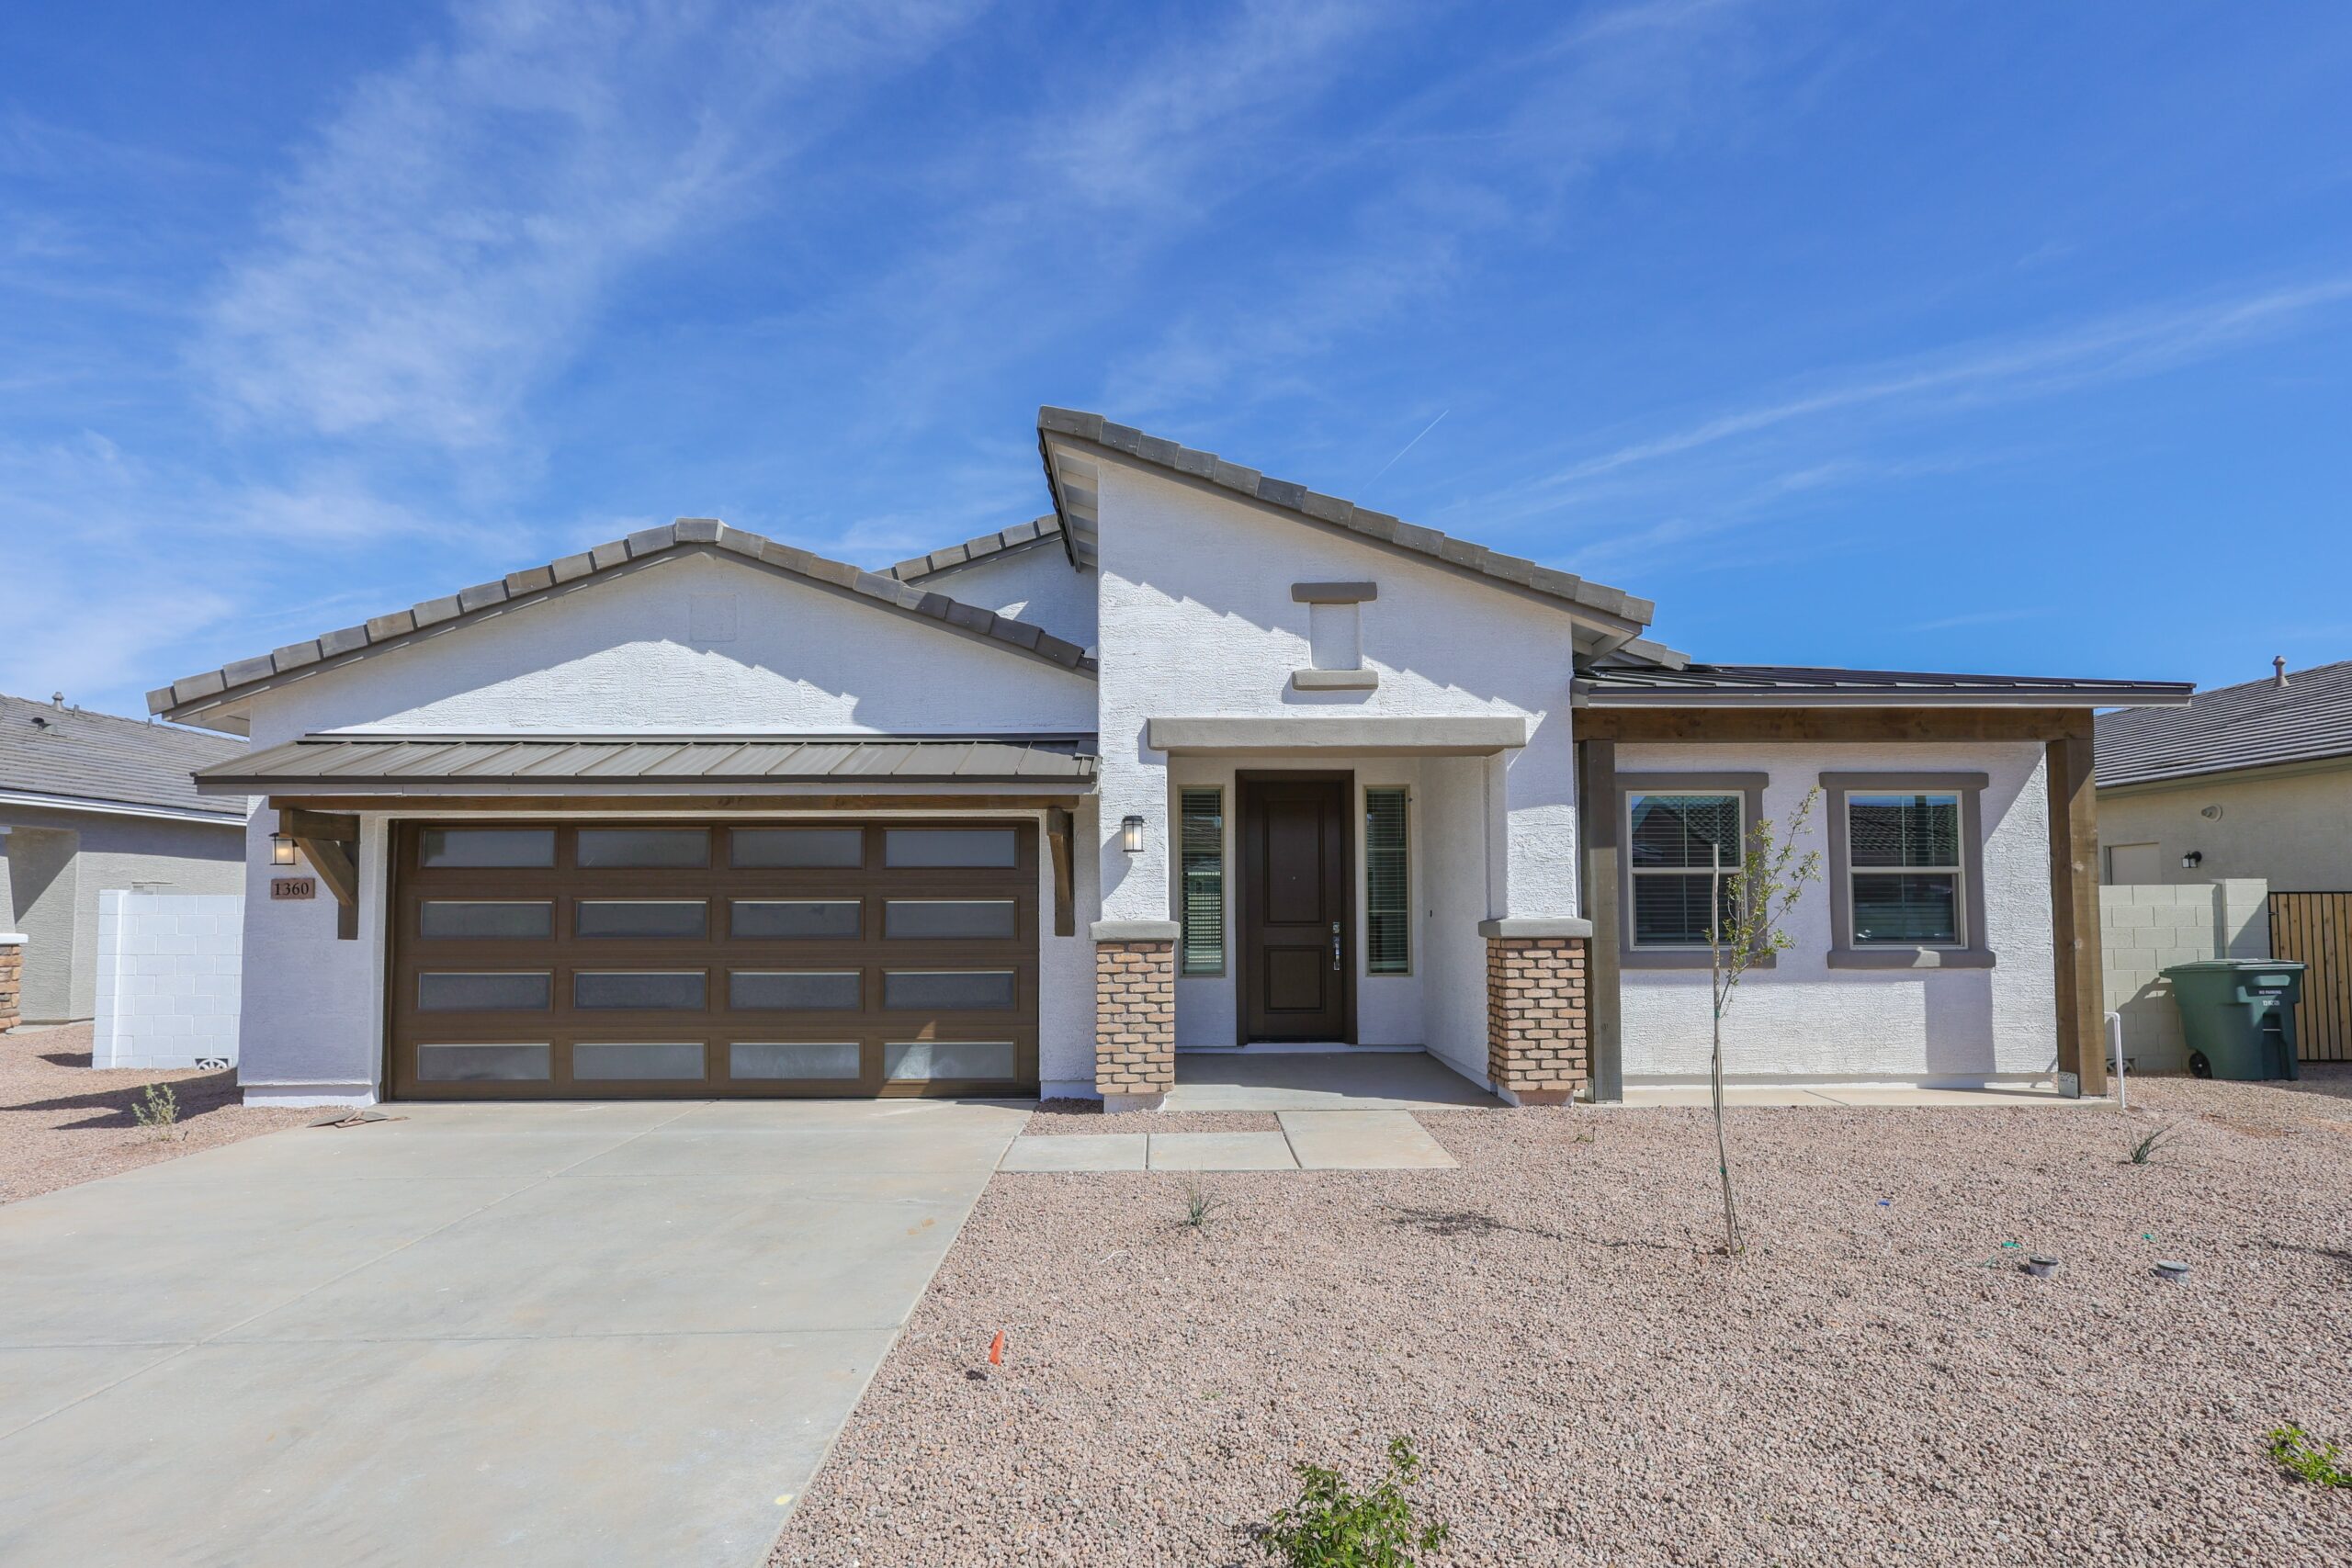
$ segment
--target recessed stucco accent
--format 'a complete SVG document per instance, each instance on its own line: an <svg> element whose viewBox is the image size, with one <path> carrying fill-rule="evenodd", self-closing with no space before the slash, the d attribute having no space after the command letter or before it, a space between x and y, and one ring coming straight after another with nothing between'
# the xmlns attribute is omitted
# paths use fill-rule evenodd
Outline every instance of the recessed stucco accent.
<svg viewBox="0 0 2352 1568"><path fill-rule="evenodd" d="M1326 670L1303 668L1293 671L1292 682L1300 691L1327 690L1374 690L1378 684L1378 671L1370 669Z"/></svg>
<svg viewBox="0 0 2352 1568"><path fill-rule="evenodd" d="M1310 750L1336 750L1368 754L1482 755L1525 747L1529 737L1528 719L1518 715L1470 716L1353 716L1343 717L1260 716L1202 717L1152 717L1147 723L1147 745L1152 750L1173 753L1191 751L1248 754Z"/></svg>

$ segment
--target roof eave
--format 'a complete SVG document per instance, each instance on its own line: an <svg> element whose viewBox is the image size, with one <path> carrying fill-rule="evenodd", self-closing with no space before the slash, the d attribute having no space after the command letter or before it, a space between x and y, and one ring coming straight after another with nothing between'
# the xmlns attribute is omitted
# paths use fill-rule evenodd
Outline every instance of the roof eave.
<svg viewBox="0 0 2352 1568"><path fill-rule="evenodd" d="M2008 707L2104 709L2123 706L2186 706L2187 696L2153 696L2143 692L2098 689L2007 691L1825 692L1766 691L1657 692L1590 691L1580 681L1572 694L1573 706L1600 708L1766 708L1848 707L1908 708L1926 707Z"/></svg>
<svg viewBox="0 0 2352 1568"><path fill-rule="evenodd" d="M1629 640L1648 626L1657 611L1653 602L1520 558L1508 555L1286 481L1089 412L1049 406L1039 409L1039 453L1074 565L1076 525L1053 458L1053 443L1064 442L1226 494L1293 519L1317 524L1482 581L1517 590L1569 613L1607 637Z"/></svg>
<svg viewBox="0 0 2352 1568"><path fill-rule="evenodd" d="M1083 649L1030 625L844 563L832 561L710 519L681 519L668 526L647 529L584 552L332 633L183 680L147 694L150 712L180 722L218 728L233 720L206 718L254 694L334 669L435 634L548 600L583 581L626 571L684 551L731 558L877 605L1092 679L1098 665Z"/></svg>

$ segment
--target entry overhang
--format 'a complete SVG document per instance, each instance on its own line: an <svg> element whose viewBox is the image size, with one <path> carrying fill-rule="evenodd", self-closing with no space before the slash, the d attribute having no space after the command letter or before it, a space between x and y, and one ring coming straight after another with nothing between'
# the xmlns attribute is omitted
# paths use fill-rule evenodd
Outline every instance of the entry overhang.
<svg viewBox="0 0 2352 1568"><path fill-rule="evenodd" d="M1269 755L1312 751L1344 752L1362 755L1487 755L1526 746L1530 721L1521 715L1304 716L1286 714L1235 716L1165 716L1148 719L1146 743L1150 750L1173 754Z"/></svg>

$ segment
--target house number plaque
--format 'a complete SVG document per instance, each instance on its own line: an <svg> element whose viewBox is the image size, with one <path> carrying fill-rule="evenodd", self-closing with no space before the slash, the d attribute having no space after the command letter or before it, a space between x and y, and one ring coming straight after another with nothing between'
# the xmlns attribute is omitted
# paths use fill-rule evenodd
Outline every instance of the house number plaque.
<svg viewBox="0 0 2352 1568"><path fill-rule="evenodd" d="M270 885L270 897L272 901L314 899L317 892L317 882L314 876L281 876L272 878Z"/></svg>

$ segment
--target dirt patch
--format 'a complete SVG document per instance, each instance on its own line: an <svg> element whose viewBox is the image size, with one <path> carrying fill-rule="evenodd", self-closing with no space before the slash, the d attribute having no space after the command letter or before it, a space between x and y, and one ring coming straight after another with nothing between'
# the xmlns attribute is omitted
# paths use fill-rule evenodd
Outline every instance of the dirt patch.
<svg viewBox="0 0 2352 1568"><path fill-rule="evenodd" d="M1280 1131L1280 1122L1272 1112L1130 1112L1106 1116L1099 1100L1043 1100L1024 1128L1024 1135L1048 1135L1215 1132L1225 1133Z"/></svg>
<svg viewBox="0 0 2352 1568"><path fill-rule="evenodd" d="M997 1177L775 1548L775 1564L1221 1564L1261 1562L1248 1533L1295 1490L1290 1466L1309 1459L1369 1477L1390 1434L1411 1435L1429 1461L1420 1501L1455 1531L1442 1562L1514 1564L2295 1563L2352 1561L2352 1496L2289 1481L2264 1454L2264 1432L2287 1420L2339 1439L2352 1433L2352 1168L2335 1122L2352 1076L2329 1072L2323 1086L2135 1085L2135 1110L1735 1109L1730 1124L1753 1254L1721 1258L1709 1119L1696 1110L1462 1111L1420 1116L1464 1165L1452 1172L1228 1174L1203 1179L1227 1204L1205 1232L1182 1226L1183 1178L1167 1173ZM2129 1163L2131 1144L2167 1121L2180 1123L2149 1166ZM1008 1334L1003 1371L977 1377L997 1329ZM2016 1267L2030 1252L2063 1260L2046 1280ZM2191 1261L2185 1283L2156 1280L2157 1258Z"/></svg>
<svg viewBox="0 0 2352 1568"><path fill-rule="evenodd" d="M302 1122L321 1112L242 1105L233 1070L91 1070L92 1027L86 1023L50 1029L18 1030L0 1035L0 1202L9 1201ZM133 1113L148 1084L172 1084L181 1114L167 1138L137 1125Z"/></svg>

